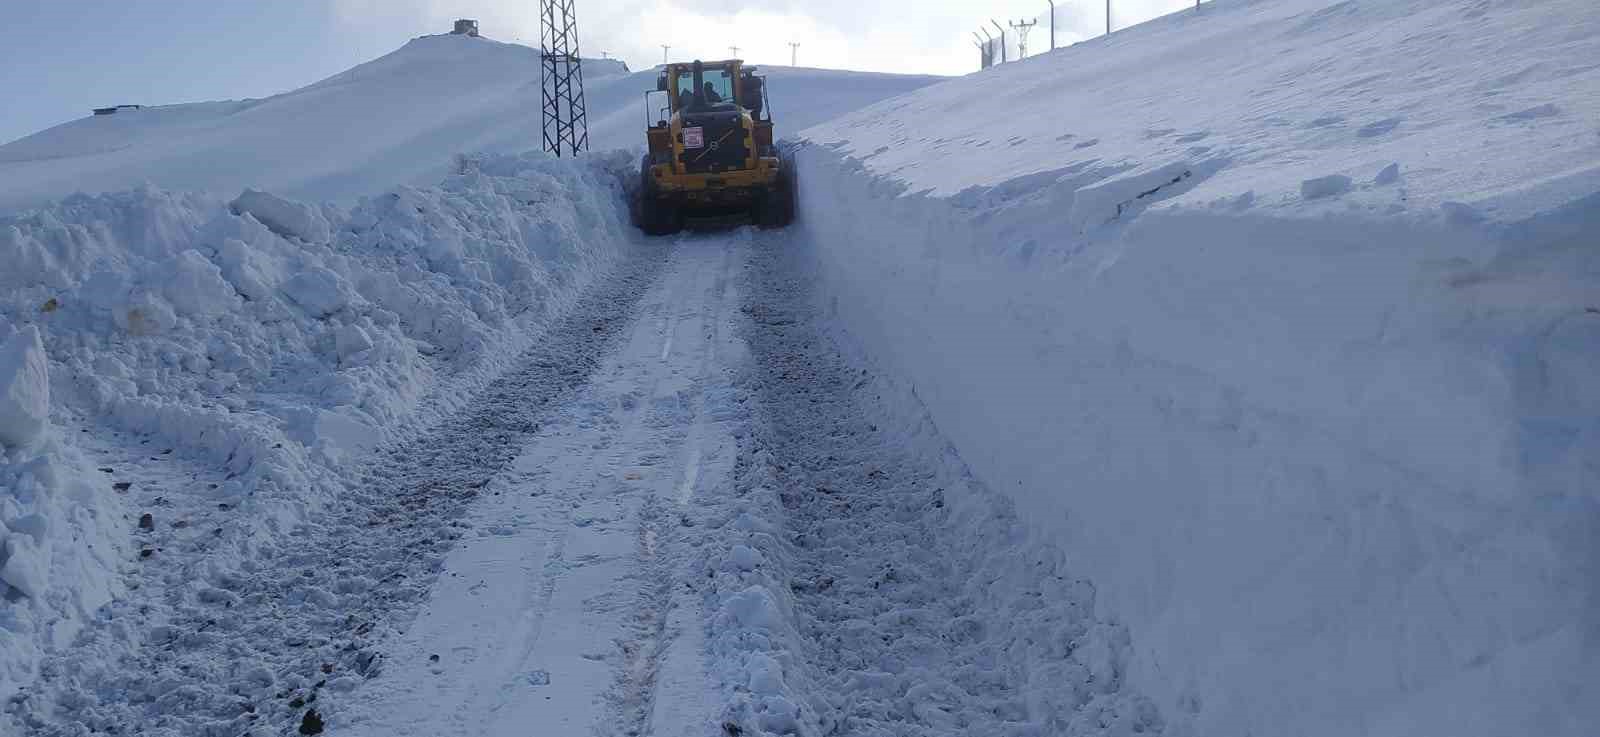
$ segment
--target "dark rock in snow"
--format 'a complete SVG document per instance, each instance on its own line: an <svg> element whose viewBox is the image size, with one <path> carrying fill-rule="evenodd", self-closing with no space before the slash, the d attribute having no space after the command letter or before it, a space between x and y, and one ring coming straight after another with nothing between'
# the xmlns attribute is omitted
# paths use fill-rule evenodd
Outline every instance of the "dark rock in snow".
<svg viewBox="0 0 1600 737"><path fill-rule="evenodd" d="M323 720L315 709L310 709L305 713L298 731L302 735L317 735L322 733L324 728Z"/></svg>
<svg viewBox="0 0 1600 737"><path fill-rule="evenodd" d="M144 513L140 518L138 523L139 529L146 531L151 531L154 527L153 515L149 513Z"/></svg>

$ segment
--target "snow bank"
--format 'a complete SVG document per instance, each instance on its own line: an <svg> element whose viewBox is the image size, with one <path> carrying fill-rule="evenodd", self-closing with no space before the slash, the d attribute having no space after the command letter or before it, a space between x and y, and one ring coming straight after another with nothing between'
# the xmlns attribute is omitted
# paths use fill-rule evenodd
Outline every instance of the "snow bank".
<svg viewBox="0 0 1600 737"><path fill-rule="evenodd" d="M1600 370L1600 143L1592 131L1600 98L1570 93L1600 83L1600 68L1570 61L1599 53L1600 19L1578 1L1465 7L1455 3L1220 2L1050 55L912 93L804 132L800 234L819 262L826 302L850 342L883 370L904 378L983 483L1010 496L1035 539L1055 542L1098 589L1097 607L1130 628L1132 683L1156 700L1171 734L1588 735L1600 724L1600 589ZM1017 101L1003 117L991 113L995 99Z"/></svg>
<svg viewBox="0 0 1600 737"><path fill-rule="evenodd" d="M152 189L74 198L0 222L0 289L0 325L11 340L0 354L0 440L9 455L0 470L0 512L10 530L3 580L29 598L0 600L0 659L21 680L44 637L22 618L37 597L57 603L54 614L74 620L106 599L128 528L109 533L100 526L121 519L105 479L83 484L76 453L46 427L49 411L74 422L132 432L228 473L206 504L236 508L246 535L287 533L337 495L351 455L429 424L498 372L589 282L618 259L631 241L620 182L633 171L631 156L568 161L528 155L463 160L460 173L434 188L401 188L348 209L299 203L251 190L231 202ZM229 541L248 553L248 539Z"/></svg>
<svg viewBox="0 0 1600 737"><path fill-rule="evenodd" d="M38 328L29 324L0 345L0 693L10 694L27 681L42 649L68 644L84 617L121 589L115 567L125 551L125 530L118 529L121 512L107 480L97 479L83 456L64 442L49 422L50 391L48 361Z"/></svg>

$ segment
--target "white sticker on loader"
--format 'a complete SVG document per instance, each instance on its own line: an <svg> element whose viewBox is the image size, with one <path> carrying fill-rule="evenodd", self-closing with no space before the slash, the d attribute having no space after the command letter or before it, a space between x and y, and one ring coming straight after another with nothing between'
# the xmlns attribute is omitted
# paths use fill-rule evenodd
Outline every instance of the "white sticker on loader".
<svg viewBox="0 0 1600 737"><path fill-rule="evenodd" d="M683 129L684 148L689 149L699 149L704 147L704 132L702 127L687 127Z"/></svg>

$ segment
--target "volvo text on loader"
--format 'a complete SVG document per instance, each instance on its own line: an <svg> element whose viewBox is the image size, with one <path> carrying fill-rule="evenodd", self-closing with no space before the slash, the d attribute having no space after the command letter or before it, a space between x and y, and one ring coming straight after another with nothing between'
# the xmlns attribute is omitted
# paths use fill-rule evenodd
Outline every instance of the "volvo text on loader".
<svg viewBox="0 0 1600 737"><path fill-rule="evenodd" d="M648 151L641 165L641 179L632 209L636 224L648 234L659 235L681 231L688 219L703 220L749 219L762 228L783 227L794 218L794 182L791 162L781 155L773 140L773 124L766 93L765 78L735 60L666 64L660 73L655 90L646 93Z"/></svg>

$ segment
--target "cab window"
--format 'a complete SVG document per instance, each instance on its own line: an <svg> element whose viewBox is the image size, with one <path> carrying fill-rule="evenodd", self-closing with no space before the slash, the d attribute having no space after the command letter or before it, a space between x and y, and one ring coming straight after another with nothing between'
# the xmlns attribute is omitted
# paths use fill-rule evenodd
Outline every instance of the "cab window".
<svg viewBox="0 0 1600 737"><path fill-rule="evenodd" d="M725 68L706 67L703 72L703 83L707 90L707 103L735 102L733 75ZM677 91L680 107L690 105L694 95L694 77L692 71L686 70L677 77Z"/></svg>

